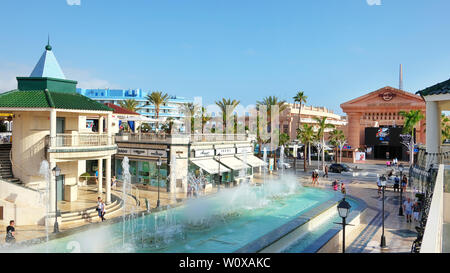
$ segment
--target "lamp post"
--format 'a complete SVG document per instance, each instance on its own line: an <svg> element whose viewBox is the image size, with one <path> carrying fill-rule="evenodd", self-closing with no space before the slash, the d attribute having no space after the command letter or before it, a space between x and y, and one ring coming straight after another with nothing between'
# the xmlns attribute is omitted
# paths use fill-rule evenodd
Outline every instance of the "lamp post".
<svg viewBox="0 0 450 273"><path fill-rule="evenodd" d="M348 215L349 209L350 211L351 205L345 200L345 196L338 205L337 207L339 215L342 219L343 233L342 252L343 253L345 253L345 233L346 219Z"/></svg>
<svg viewBox="0 0 450 273"><path fill-rule="evenodd" d="M385 248L386 246L386 242L384 232L384 220L385 216L384 209L385 189L386 185L386 180L383 176L381 180L382 192L382 232L380 246L381 248Z"/></svg>
<svg viewBox="0 0 450 273"><path fill-rule="evenodd" d="M159 156L159 160L157 161L158 171L158 196L157 203L156 207L159 208L160 206L160 170L162 162L161 161L161 156Z"/></svg>
<svg viewBox="0 0 450 273"><path fill-rule="evenodd" d="M403 189L401 180L402 182L403 178L403 169L404 169L402 165L400 164L398 168L400 172L400 198L399 211L398 215L400 216L404 216L403 212L402 199Z"/></svg>
<svg viewBox="0 0 450 273"><path fill-rule="evenodd" d="M221 174L220 170L221 162L220 164L221 160L221 155L219 152L217 155L219 164L218 169L218 174L219 180L218 187L218 191L220 191L221 178Z"/></svg>
<svg viewBox="0 0 450 273"><path fill-rule="evenodd" d="M55 177L55 218L54 229L53 233L58 233L59 231L59 227L57 219L58 215L57 204L58 199L57 198L57 178L60 176L61 170L57 165L52 169L53 174Z"/></svg>

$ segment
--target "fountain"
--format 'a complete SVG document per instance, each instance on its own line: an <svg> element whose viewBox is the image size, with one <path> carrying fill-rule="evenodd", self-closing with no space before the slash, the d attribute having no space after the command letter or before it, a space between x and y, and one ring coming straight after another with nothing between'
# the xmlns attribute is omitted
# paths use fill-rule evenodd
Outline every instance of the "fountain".
<svg viewBox="0 0 450 273"><path fill-rule="evenodd" d="M123 174L122 197L122 203L123 201L122 209L123 213L122 214L122 247L131 245L126 242L127 238L127 234L131 234L131 241L134 241L136 213L136 206L134 205L128 204L127 199L128 199L128 195L132 196L131 187L131 175L129 169L129 161L128 157L124 157L122 164Z"/></svg>
<svg viewBox="0 0 450 273"><path fill-rule="evenodd" d="M279 166L281 166L281 172L282 170L281 174L285 173L284 172L284 146L282 146L284 145L280 146L280 151Z"/></svg>
<svg viewBox="0 0 450 273"><path fill-rule="evenodd" d="M50 218L49 220L50 208L50 185L51 181L50 170L48 161L44 160L43 159L40 166L39 173L44 179L46 183L45 184L44 193L43 197L41 194L41 200L40 200L42 204L45 204L46 208L45 223L46 241L50 240L49 239L49 234L48 229Z"/></svg>

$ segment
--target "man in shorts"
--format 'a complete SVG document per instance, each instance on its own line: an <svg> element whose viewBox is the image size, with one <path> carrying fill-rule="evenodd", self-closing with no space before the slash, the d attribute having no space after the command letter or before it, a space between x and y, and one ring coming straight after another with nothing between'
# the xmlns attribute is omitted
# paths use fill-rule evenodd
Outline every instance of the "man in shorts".
<svg viewBox="0 0 450 273"><path fill-rule="evenodd" d="M406 216L406 221L410 223L411 223L412 220L411 219L413 210L413 203L409 197L408 197L406 201L405 201L403 205L405 214Z"/></svg>

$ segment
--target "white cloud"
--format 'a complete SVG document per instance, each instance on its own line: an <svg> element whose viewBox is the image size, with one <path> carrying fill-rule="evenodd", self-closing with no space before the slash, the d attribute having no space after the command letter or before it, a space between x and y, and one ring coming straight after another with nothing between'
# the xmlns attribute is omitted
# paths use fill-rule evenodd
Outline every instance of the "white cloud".
<svg viewBox="0 0 450 273"><path fill-rule="evenodd" d="M71 6L77 5L78 6L82 5L81 4L81 0L66 0L66 3Z"/></svg>
<svg viewBox="0 0 450 273"><path fill-rule="evenodd" d="M371 6L376 5L381 5L381 0L366 0L367 4Z"/></svg>

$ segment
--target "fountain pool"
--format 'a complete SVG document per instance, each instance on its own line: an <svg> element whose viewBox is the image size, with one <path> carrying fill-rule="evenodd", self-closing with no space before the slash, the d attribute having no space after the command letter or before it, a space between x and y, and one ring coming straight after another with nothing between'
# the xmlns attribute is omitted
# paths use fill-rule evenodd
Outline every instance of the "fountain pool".
<svg viewBox="0 0 450 273"><path fill-rule="evenodd" d="M307 187L301 187L294 177L285 176L281 179L270 181L261 186L254 186L247 184L243 184L235 188L224 189L216 195L189 200L184 205L166 210L126 219L127 224L120 222L109 224L105 222L94 226L86 230L38 244L30 245L24 248L9 250L19 252L119 252L182 253L186 252L225 253L233 252L254 241L286 223L323 203L340 197L335 192Z"/></svg>

